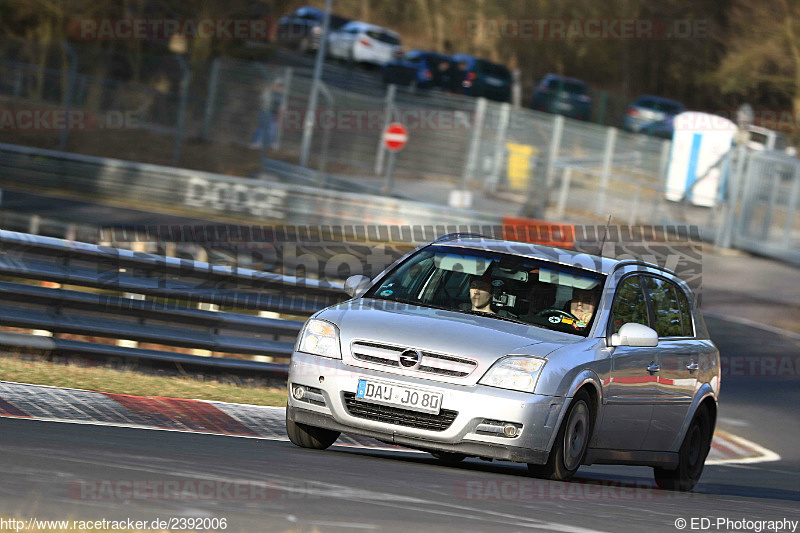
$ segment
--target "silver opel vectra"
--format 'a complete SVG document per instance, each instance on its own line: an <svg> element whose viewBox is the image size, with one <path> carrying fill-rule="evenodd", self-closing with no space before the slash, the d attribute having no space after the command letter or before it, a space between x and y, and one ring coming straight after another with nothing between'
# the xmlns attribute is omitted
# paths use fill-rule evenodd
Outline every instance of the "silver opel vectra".
<svg viewBox="0 0 800 533"><path fill-rule="evenodd" d="M471 456L527 463L533 475L559 480L570 478L582 464L652 465L659 487L690 491L700 477L714 431L720 382L719 356L688 286L670 271L656 265L634 260L615 260L544 246L455 234L446 236L407 255L373 280L353 275L344 285L352 299L318 312L306 322L292 354L286 422L289 439L300 447L325 449L344 431L426 451L447 463Z"/></svg>

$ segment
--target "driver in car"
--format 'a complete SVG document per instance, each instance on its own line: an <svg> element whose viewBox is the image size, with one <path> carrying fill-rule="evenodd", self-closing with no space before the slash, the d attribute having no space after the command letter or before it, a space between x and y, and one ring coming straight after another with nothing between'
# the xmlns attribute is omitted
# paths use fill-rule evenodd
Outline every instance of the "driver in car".
<svg viewBox="0 0 800 533"><path fill-rule="evenodd" d="M492 300L491 287L490 283L483 279L479 278L474 278L470 283L469 293L472 311L476 311L495 314L495 312L491 307Z"/></svg>

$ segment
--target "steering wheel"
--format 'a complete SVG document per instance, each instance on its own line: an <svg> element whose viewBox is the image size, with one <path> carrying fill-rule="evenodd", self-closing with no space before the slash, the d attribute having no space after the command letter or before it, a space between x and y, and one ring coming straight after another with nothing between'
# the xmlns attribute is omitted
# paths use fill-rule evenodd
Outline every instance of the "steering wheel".
<svg viewBox="0 0 800 533"><path fill-rule="evenodd" d="M554 308L550 308L539 311L534 315L537 317L542 317L546 316L550 318L547 319L554 324L561 322L560 317L566 317L575 320L576 322L579 321L577 317L566 311L560 309ZM559 317L558 321L554 321L551 319L555 317Z"/></svg>

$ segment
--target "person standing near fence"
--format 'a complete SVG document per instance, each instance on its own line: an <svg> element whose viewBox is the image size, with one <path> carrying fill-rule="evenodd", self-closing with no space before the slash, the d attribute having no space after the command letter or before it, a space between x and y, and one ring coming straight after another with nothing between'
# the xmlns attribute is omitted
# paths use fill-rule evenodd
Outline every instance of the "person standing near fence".
<svg viewBox="0 0 800 533"><path fill-rule="evenodd" d="M258 126L252 137L250 147L254 149L262 148L262 142L267 148L271 148L274 142L278 125L277 122L277 116L280 110L284 93L283 79L279 78L271 83L266 84L260 96L260 106L258 118Z"/></svg>

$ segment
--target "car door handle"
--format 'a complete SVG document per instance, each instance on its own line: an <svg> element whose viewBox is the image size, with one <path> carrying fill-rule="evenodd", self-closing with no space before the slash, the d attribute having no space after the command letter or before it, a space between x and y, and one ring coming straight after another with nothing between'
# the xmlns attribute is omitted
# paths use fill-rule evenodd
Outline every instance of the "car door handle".
<svg viewBox="0 0 800 533"><path fill-rule="evenodd" d="M689 370L690 373L698 370L699 368L699 364L693 361L686 365L686 369Z"/></svg>
<svg viewBox="0 0 800 533"><path fill-rule="evenodd" d="M651 373L659 372L660 370L660 365L653 363L652 363L647 367L647 371Z"/></svg>

